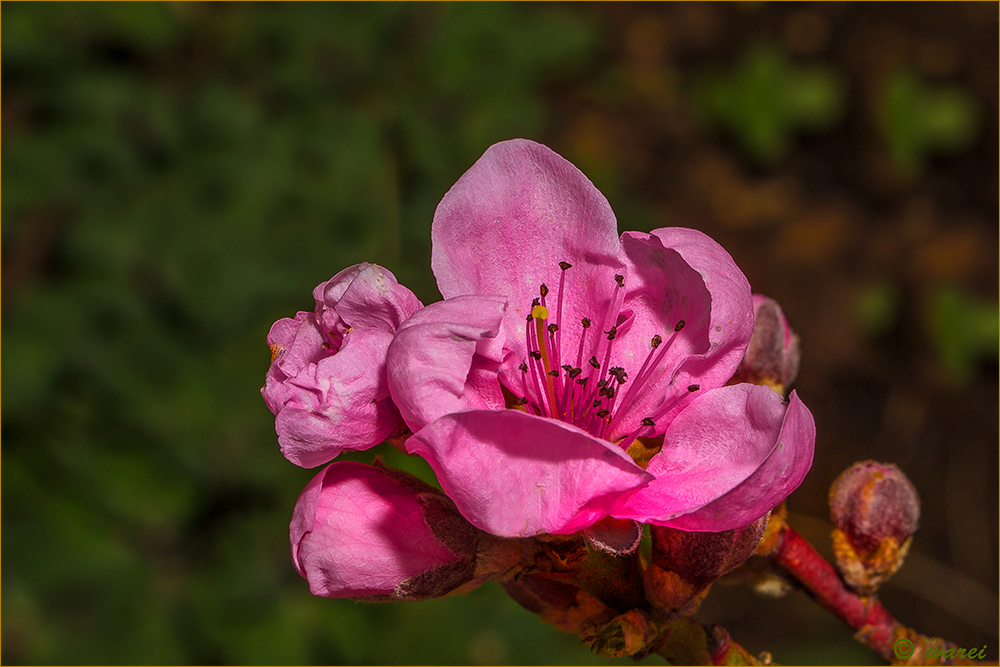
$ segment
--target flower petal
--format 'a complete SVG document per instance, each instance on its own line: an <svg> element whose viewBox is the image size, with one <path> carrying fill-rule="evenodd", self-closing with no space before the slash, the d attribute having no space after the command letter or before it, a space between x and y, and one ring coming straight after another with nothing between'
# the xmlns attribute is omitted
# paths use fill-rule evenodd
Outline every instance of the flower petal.
<svg viewBox="0 0 1000 667"><path fill-rule="evenodd" d="M500 330L506 303L500 296L463 296L435 303L416 312L404 323L389 348L387 367L390 392L406 423L414 432L443 415L468 409L503 406L503 400L495 369L503 354L503 339ZM492 362L492 372L487 366Z"/></svg>
<svg viewBox="0 0 1000 667"><path fill-rule="evenodd" d="M524 322L542 282L555 289L560 277L559 262L569 262L575 267L566 274L573 288L565 291L588 307L582 311L567 304L567 318L579 323L582 316L600 318L614 287L613 275L622 265L615 217L606 199L575 166L545 146L521 138L495 144L470 168L446 194L436 210L432 227L432 267L442 294L447 297L469 294L501 294L509 298L505 326L510 333L509 347L516 352L515 367L525 355Z"/></svg>
<svg viewBox="0 0 1000 667"><path fill-rule="evenodd" d="M716 500L693 512L679 517L664 524L689 531L721 531L748 525L780 503L800 485L811 466L814 452L815 434L815 422L810 412L793 390L777 439L777 443L772 453L751 476L735 488Z"/></svg>
<svg viewBox="0 0 1000 667"><path fill-rule="evenodd" d="M507 537L525 537L543 533L566 534L582 530L608 514L625 493L643 485L652 478L615 445L593 437L575 426L515 410L486 411L474 410L445 416L427 426L406 441L407 452L424 456L435 471L443 489L472 524L492 534Z"/></svg>
<svg viewBox="0 0 1000 667"><path fill-rule="evenodd" d="M688 228L672 227L652 230L651 235L658 237L666 247L676 250L690 266L700 273L711 296L711 319L709 331L710 350L699 360L689 361L685 366L686 371L699 379L702 386L719 387L731 378L743 357L753 332L754 311L749 283L727 251L704 233Z"/></svg>
<svg viewBox="0 0 1000 667"><path fill-rule="evenodd" d="M676 250L664 246L657 236L635 232L624 232L621 241L629 265L623 309L632 312L631 327L615 341L613 357L618 365L632 373L631 382L623 387L609 438L613 441L635 430L644 418L654 415L662 404L676 396L687 396L687 386L704 382L701 377L695 377L684 368L684 361L704 354L710 350L709 334L712 306L712 298L701 275L686 262ZM663 354L658 366L645 372L647 379L640 382L638 372L651 351L651 339L658 334L670 348L660 348L653 354ZM662 434L671 417L679 412L691 399L674 400L672 409L658 418L655 433ZM680 331L674 331L679 322L685 323Z"/></svg>
<svg viewBox="0 0 1000 667"><path fill-rule="evenodd" d="M457 561L459 557L437 539L424 520L417 492L395 481L377 468L353 462L337 462L326 467L305 487L296 504L290 525L290 538L293 562L299 573L306 578L313 594L328 597L391 597L401 583L435 568Z"/></svg>
<svg viewBox="0 0 1000 667"><path fill-rule="evenodd" d="M613 516L691 530L722 531L747 525L767 512L800 483L811 462L815 431L811 416L796 396L787 409L780 396L767 387L745 384L738 384L713 390L700 395L671 422L664 436L664 446L646 468L657 479L632 495ZM694 517L677 519L694 512Z"/></svg>
<svg viewBox="0 0 1000 667"><path fill-rule="evenodd" d="M303 467L313 467L328 462L343 450L364 450L381 442L399 426L401 419L389 396L385 373L385 360L392 334L376 329L360 329L345 335L343 347L338 353L307 365L294 377L286 380L282 404L277 411L275 426L282 452L290 461Z"/></svg>
<svg viewBox="0 0 1000 667"><path fill-rule="evenodd" d="M409 289L399 284L390 270L374 264L366 263L345 270L323 285L317 287L314 292L318 309L323 307L335 309L336 313L348 328L376 328L393 334L403 321L423 305Z"/></svg>

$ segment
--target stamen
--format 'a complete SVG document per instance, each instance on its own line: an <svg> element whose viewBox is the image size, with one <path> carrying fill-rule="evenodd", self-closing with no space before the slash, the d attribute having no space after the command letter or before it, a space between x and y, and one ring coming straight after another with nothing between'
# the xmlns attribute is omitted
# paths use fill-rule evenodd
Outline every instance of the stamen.
<svg viewBox="0 0 1000 667"><path fill-rule="evenodd" d="M545 375L545 392L549 402L548 409L549 416L556 417L561 417L556 402L553 381L549 378L558 376L558 371L553 375L544 335L545 329L545 321L549 314L547 308L540 305L534 307L531 314L536 324L536 336L541 360ZM543 283L541 289L543 297L547 294L548 289Z"/></svg>
<svg viewBox="0 0 1000 667"><path fill-rule="evenodd" d="M626 393L621 402L621 408L617 411L611 423L611 427L615 426L632 400L638 395L642 388L654 375L661 362L672 346L677 337L685 325L685 320L679 320L675 326L674 331L664 346L662 338L656 334L651 341L651 349L632 385ZM678 372L679 368L674 370L674 376Z"/></svg>
<svg viewBox="0 0 1000 667"><path fill-rule="evenodd" d="M672 397L664 402L656 411L652 417L654 421L658 420L668 413L679 403L692 393L700 389L700 385L689 385L686 392L676 394Z"/></svg>

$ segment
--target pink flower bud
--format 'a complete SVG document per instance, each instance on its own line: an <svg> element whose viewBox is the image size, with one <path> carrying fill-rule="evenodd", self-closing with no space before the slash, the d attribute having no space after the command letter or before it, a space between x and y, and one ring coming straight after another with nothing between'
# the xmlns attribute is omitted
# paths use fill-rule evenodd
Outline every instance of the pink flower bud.
<svg viewBox="0 0 1000 667"><path fill-rule="evenodd" d="M756 294L752 296L755 313L754 328L749 345L731 383L744 382L767 385L781 394L794 381L798 372L800 354L798 337L790 327L780 307L775 300Z"/></svg>
<svg viewBox="0 0 1000 667"><path fill-rule="evenodd" d="M841 474L831 487L830 496L831 517L836 527L833 537L837 564L846 582L865 596L871 594L902 565L919 521L920 507L917 491L909 480L895 465L866 461L856 464Z"/></svg>
<svg viewBox="0 0 1000 667"><path fill-rule="evenodd" d="M336 462L323 469L305 488L296 503L290 527L291 550L295 568L308 580L312 594L335 598L352 597L378 600L401 599L417 600L441 596L474 579L477 530L461 517L450 500L435 489L412 476L380 465L369 466L353 462Z"/></svg>

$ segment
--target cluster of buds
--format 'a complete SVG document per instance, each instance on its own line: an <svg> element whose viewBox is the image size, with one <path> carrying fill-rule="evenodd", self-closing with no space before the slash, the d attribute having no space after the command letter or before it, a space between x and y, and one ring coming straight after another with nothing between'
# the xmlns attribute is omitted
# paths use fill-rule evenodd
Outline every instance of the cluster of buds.
<svg viewBox="0 0 1000 667"><path fill-rule="evenodd" d="M833 542L837 566L846 583L861 595L872 595L903 563L919 521L920 507L916 488L895 465L865 461L856 464L842 473L831 487L830 496L831 517L836 527L833 533Z"/></svg>

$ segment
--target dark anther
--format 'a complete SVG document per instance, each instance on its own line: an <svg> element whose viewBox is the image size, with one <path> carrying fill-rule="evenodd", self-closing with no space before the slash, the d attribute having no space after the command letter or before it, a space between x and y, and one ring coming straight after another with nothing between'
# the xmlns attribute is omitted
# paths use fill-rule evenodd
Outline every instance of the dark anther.
<svg viewBox="0 0 1000 667"><path fill-rule="evenodd" d="M643 426L651 427L655 427L655 422L652 418L646 417L641 422Z"/></svg>
<svg viewBox="0 0 1000 667"><path fill-rule="evenodd" d="M681 319L683 320L679 320L675 326L675 332L679 332L680 331L684 328L685 324L685 320Z"/></svg>
<svg viewBox="0 0 1000 667"><path fill-rule="evenodd" d="M609 386L605 388L605 394L608 399L609 399L613 398L615 394L615 390L613 386Z"/></svg>
<svg viewBox="0 0 1000 667"><path fill-rule="evenodd" d="M614 340L617 334L617 328L616 326L612 326L611 330L604 332L607 334L607 338L610 342L610 340Z"/></svg>
<svg viewBox="0 0 1000 667"><path fill-rule="evenodd" d="M533 309L538 306L540 305L540 299L538 298L534 298L531 305Z"/></svg>
<svg viewBox="0 0 1000 667"><path fill-rule="evenodd" d="M555 333L558 329L558 325L553 323L554 324L550 324L547 326L547 330L551 333Z"/></svg>
<svg viewBox="0 0 1000 667"><path fill-rule="evenodd" d="M571 367L569 364L565 364L560 367L569 374L572 369L572 365Z"/></svg>
<svg viewBox="0 0 1000 667"><path fill-rule="evenodd" d="M558 377L559 373L558 369L553 369L546 374L553 377Z"/></svg>
<svg viewBox="0 0 1000 667"><path fill-rule="evenodd" d="M585 377L580 379L579 378L576 382L580 385L586 385L587 382L589 378Z"/></svg>
<svg viewBox="0 0 1000 667"><path fill-rule="evenodd" d="M596 414L598 418L602 418L606 417L609 413L609 410L605 409L600 409Z"/></svg>
<svg viewBox="0 0 1000 667"><path fill-rule="evenodd" d="M590 364L593 368L598 369L600 368L600 364L597 359L596 356L592 356L589 361Z"/></svg>
<svg viewBox="0 0 1000 667"><path fill-rule="evenodd" d="M615 275L614 278L619 287L623 287L624 276L622 275Z"/></svg>
<svg viewBox="0 0 1000 667"><path fill-rule="evenodd" d="M591 320L588 318L584 317L583 319L582 317L582 325L585 329L590 327L591 325Z"/></svg>
<svg viewBox="0 0 1000 667"><path fill-rule="evenodd" d="M521 371L526 373L528 371L528 367L526 363L522 362L518 367Z"/></svg>
<svg viewBox="0 0 1000 667"><path fill-rule="evenodd" d="M529 313L526 318L526 321L529 322L533 321L534 318L532 314L530 313Z"/></svg>
<svg viewBox="0 0 1000 667"><path fill-rule="evenodd" d="M607 372L617 380L619 384L624 384L626 381L628 376L623 367L613 367Z"/></svg>
<svg viewBox="0 0 1000 667"><path fill-rule="evenodd" d="M559 262L560 269L564 271L565 271L572 267L573 266L569 263L564 261Z"/></svg>
<svg viewBox="0 0 1000 667"><path fill-rule="evenodd" d="M597 386L599 387L603 387L607 385L607 381L606 379L602 379L598 381Z"/></svg>
<svg viewBox="0 0 1000 667"><path fill-rule="evenodd" d="M654 335L654 336L651 341L651 345L653 349L658 348L658 346L662 343L662 339L660 335Z"/></svg>
<svg viewBox="0 0 1000 667"><path fill-rule="evenodd" d="M697 384L693 384L688 386L688 388L687 388L689 392L693 392L699 390L701 385Z"/></svg>
<svg viewBox="0 0 1000 667"><path fill-rule="evenodd" d="M520 397L517 402L521 405L525 405L529 402L527 397Z"/></svg>
<svg viewBox="0 0 1000 667"><path fill-rule="evenodd" d="M549 292L549 288L543 282L540 286L540 294L542 297L546 297Z"/></svg>
<svg viewBox="0 0 1000 667"><path fill-rule="evenodd" d="M529 356L536 360L540 360L541 359L541 355L540 351L534 350L529 352Z"/></svg>
<svg viewBox="0 0 1000 667"><path fill-rule="evenodd" d="M596 408L600 406L601 402L600 400L594 400L592 404L592 407Z"/></svg>
<svg viewBox="0 0 1000 667"><path fill-rule="evenodd" d="M581 374L582 373L582 369L578 367L576 367L569 370L568 369L568 374L570 378L575 378Z"/></svg>

